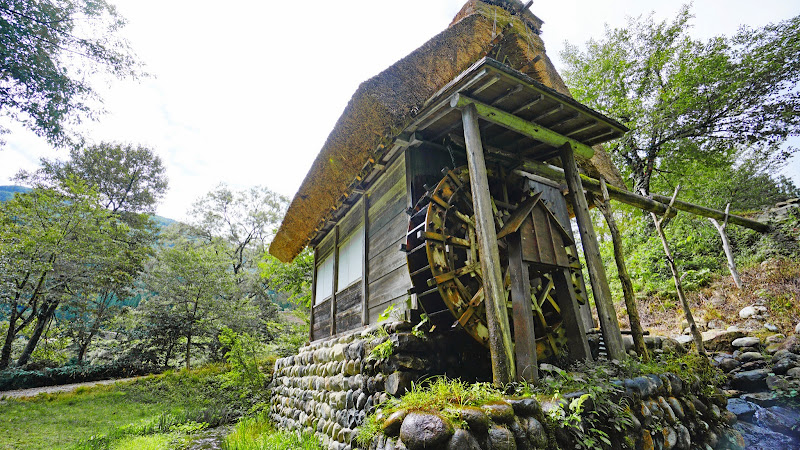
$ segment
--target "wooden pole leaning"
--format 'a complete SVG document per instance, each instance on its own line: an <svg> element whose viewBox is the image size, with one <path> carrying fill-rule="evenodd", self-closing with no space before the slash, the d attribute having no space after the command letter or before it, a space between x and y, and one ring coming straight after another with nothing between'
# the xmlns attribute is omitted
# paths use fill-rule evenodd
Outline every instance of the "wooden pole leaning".
<svg viewBox="0 0 800 450"><path fill-rule="evenodd" d="M506 238L509 255L509 271L511 282L511 297L512 301L515 345L515 361L517 372L516 377L517 381L523 381L536 384L539 378L538 372L537 351L535 337L535 326L531 309L531 291L528 267L523 258L520 232L512 232Z"/></svg>
<svg viewBox="0 0 800 450"><path fill-rule="evenodd" d="M461 109L473 202L485 300L493 379L494 385L505 385L516 379L513 348L507 311L504 287L492 206L483 148L478 125L478 117L474 105L467 105Z"/></svg>
<svg viewBox="0 0 800 450"><path fill-rule="evenodd" d="M613 304L606 273L600 255L599 247L589 213L588 206L572 149L570 145L563 145L560 154L571 201L581 237L582 244L604 341L609 358L620 360L625 356L624 344Z"/></svg>

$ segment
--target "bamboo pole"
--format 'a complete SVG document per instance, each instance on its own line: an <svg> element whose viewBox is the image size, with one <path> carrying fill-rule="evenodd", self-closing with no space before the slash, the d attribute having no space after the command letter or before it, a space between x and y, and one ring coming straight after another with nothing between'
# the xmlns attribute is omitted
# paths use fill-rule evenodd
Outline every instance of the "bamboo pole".
<svg viewBox="0 0 800 450"><path fill-rule="evenodd" d="M478 123L478 116L473 105L468 105L462 109L462 118L475 217L478 245L483 281L493 379L495 385L505 385L515 380L514 350L511 336L499 253L487 173Z"/></svg>
<svg viewBox="0 0 800 450"><path fill-rule="evenodd" d="M706 355L702 340L702 337L697 327L687 300L684 293L681 280L675 262L664 233L662 225L664 217L660 218L651 212L651 216L655 224L657 233L662 243L665 252L667 263L670 268L679 298L694 341L699 355ZM677 186L668 206L668 210L671 209L681 187Z"/></svg>
<svg viewBox="0 0 800 450"><path fill-rule="evenodd" d="M728 268L738 289L742 289L742 285L740 277L737 270L727 234L726 234L725 229L728 223L728 216L730 205L730 203L727 203L725 211L726 217L721 226L715 218L709 218L709 220L719 233L722 240L723 248L726 255Z"/></svg>
<svg viewBox="0 0 800 450"><path fill-rule="evenodd" d="M571 147L564 144L560 153L571 200L578 225L585 258L605 345L609 358L620 360L625 356L624 346L606 275L600 254L599 247L589 213L588 206Z"/></svg>
<svg viewBox="0 0 800 450"><path fill-rule="evenodd" d="M600 179L600 184L602 192L602 201L597 201L596 204L604 216L609 228L612 238L615 260L618 271L618 277L622 285L623 295L629 319L635 350L645 363L651 360L644 339L644 335L638 310L636 303L631 279L626 267L621 234L614 218L607 186L604 179Z"/></svg>

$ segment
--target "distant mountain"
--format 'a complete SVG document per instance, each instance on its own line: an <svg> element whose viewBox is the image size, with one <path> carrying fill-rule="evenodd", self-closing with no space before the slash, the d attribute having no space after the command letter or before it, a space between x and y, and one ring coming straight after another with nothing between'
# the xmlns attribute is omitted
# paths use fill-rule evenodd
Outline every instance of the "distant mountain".
<svg viewBox="0 0 800 450"><path fill-rule="evenodd" d="M32 189L22 186L9 185L5 186L0 186L0 202L6 201L10 199L17 193L24 193L29 191ZM176 222L175 220L156 215L152 215L151 219L158 224L160 228L164 228Z"/></svg>
<svg viewBox="0 0 800 450"><path fill-rule="evenodd" d="M27 192L31 189L26 187L20 186L16 186L10 185L8 186L0 186L0 201L4 201L8 200L13 197L16 193L21 192Z"/></svg>

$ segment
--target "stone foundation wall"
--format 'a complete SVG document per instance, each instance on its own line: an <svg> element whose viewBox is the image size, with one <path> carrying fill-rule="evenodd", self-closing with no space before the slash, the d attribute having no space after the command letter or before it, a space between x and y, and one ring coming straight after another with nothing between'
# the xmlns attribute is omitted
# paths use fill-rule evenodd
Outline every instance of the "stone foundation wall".
<svg viewBox="0 0 800 450"><path fill-rule="evenodd" d="M512 398L484 405L480 408L468 407L456 411L456 415L467 424L467 428L458 428L439 414L398 411L384 420L384 435L377 437L369 450L412 450L433 449L446 450L467 449L519 450L551 448L582 448L593 447L585 438L590 423L583 421L571 426L555 428L547 418L557 409L568 410L571 400L582 396L586 392L572 392L559 399L550 400L540 403L536 398ZM619 397L610 400L630 408L632 424L622 431L615 431L610 426L607 438L613 448L683 450L696 449L744 449L744 441L741 435L730 426L736 422L736 416L725 409L726 398L720 390L710 397L702 397L700 384L687 384L673 373L650 375L621 381ZM582 417L592 413L594 406L590 400L584 404L586 409ZM611 419L600 418L596 421L607 427ZM597 441L597 448L606 446Z"/></svg>
<svg viewBox="0 0 800 450"><path fill-rule="evenodd" d="M357 429L376 406L392 396L399 397L411 387L412 382L434 375L443 375L468 381L491 379L488 352L463 332L449 331L420 339L414 335L408 323L396 322L305 346L295 355L276 361L272 386L271 418L280 429L311 431L331 450L356 450ZM556 444L561 448L575 448L570 432L549 428L545 415L554 408L568 407L570 401L584 392L566 393L559 399L540 402L534 398L512 399L478 408L467 408L459 412L469 429L459 429L440 417L411 412L391 415L384 424L384 433L368 448L377 450L456 449L536 449ZM742 437L730 428L737 418L725 409L726 400L721 391L710 397L702 397L703 386L696 382L688 383L671 374L641 377L620 381L619 402L625 402L633 412L633 426L623 433L612 436L611 440L626 448L737 448ZM377 358L370 355L376 347L385 348L392 345L389 358ZM548 372L542 364L543 376Z"/></svg>
<svg viewBox="0 0 800 450"><path fill-rule="evenodd" d="M488 353L464 333L452 333L421 339L412 334L411 325L404 321L378 326L321 342L316 342L301 348L298 354L277 360L275 366L272 387L271 419L282 429L313 431L329 449L340 450L355 448L355 429L374 408L390 396L400 396L410 388L412 382L431 375L448 375L447 367L471 367L459 375L468 379L481 378L480 368L488 367ZM385 359L371 358L370 354L375 347L384 344L387 340L391 342L391 356ZM462 360L471 360L469 365L461 364Z"/></svg>

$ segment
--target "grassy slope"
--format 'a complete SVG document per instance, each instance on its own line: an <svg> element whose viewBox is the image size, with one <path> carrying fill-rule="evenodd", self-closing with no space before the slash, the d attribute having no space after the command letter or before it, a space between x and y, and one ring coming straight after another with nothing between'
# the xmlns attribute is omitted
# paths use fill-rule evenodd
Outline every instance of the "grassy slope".
<svg viewBox="0 0 800 450"><path fill-rule="evenodd" d="M687 293L695 319L701 323L716 319L724 321L728 325L744 325L745 320L739 318L738 313L744 307L761 302L769 309L769 322L777 326L782 334L790 335L800 319L800 262L783 259L773 259L757 265L740 269L740 273L744 287L740 289L736 288L729 274L718 275L708 286ZM681 334L681 322L685 319L676 299L652 298L639 299L639 310L644 328L661 335ZM623 305L618 309L620 321L627 323L627 319Z"/></svg>
<svg viewBox="0 0 800 450"><path fill-rule="evenodd" d="M90 388L82 388L74 392L43 395L30 399L0 401L0 449L49 449L70 448L94 435L106 434L128 424L139 424L143 420L153 420L165 412L195 416L223 411L226 418L235 419L236 412L231 415L230 408L242 407L239 391L224 388L216 375L220 373L220 367L212 367L188 372L184 371L142 378L133 382L112 386L98 386Z"/></svg>

